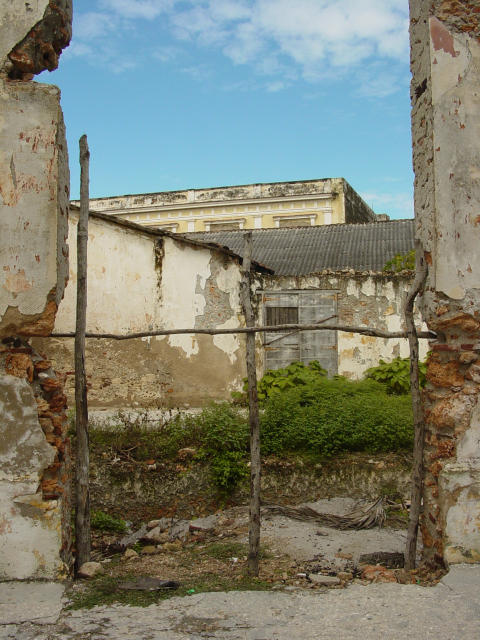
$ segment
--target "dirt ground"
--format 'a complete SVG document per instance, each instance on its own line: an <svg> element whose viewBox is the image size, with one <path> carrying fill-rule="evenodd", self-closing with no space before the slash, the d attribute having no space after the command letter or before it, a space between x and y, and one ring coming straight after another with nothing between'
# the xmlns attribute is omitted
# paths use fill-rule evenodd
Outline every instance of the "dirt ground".
<svg viewBox="0 0 480 640"><path fill-rule="evenodd" d="M163 542L157 544L129 543L127 553L118 547L120 537L95 532L93 542L93 558L101 562L105 572L89 581L76 581L71 593L74 607L82 607L111 602L146 605L172 595L187 595L209 591L265 589L279 590L345 588L351 583L394 582L433 585L442 575L433 575L421 570L408 572L394 564L389 569L388 562L362 561L361 555L381 552L389 554L403 554L406 537L406 526L391 526L388 518L386 526L363 530L350 530L344 531L310 522L302 522L283 515L263 515L262 522L260 571L258 578L251 578L247 571L248 535L248 508L236 507L203 518L183 523L183 536L172 540L172 530L165 532ZM318 512L343 515L351 511L355 504L350 498L334 498L307 504ZM175 581L175 589L154 590L131 588L135 581L146 577Z"/></svg>

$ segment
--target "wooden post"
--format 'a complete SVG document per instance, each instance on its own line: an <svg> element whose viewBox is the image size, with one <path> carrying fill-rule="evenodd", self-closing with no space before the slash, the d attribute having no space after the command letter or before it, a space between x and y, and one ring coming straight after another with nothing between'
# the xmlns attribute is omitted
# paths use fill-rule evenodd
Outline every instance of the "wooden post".
<svg viewBox="0 0 480 640"><path fill-rule="evenodd" d="M250 485L249 532L248 570L251 575L258 576L259 570L260 524L260 493L261 471L260 442L260 432L255 353L255 333L248 333L246 337L246 359L248 383L249 411L251 464ZM252 233L247 231L244 236L242 294L242 303L247 327L254 326L254 318L251 301L251 279Z"/></svg>
<svg viewBox="0 0 480 640"><path fill-rule="evenodd" d="M414 321L414 302L417 295L423 288L427 274L427 268L421 247L417 239L416 244L416 274L407 298L405 308L405 317L410 349L410 380L414 425L414 441L411 502L405 554L405 569L410 570L415 569L416 561L417 541L423 491L424 469L424 449L425 429L421 395L419 383L419 353L418 338Z"/></svg>
<svg viewBox="0 0 480 640"><path fill-rule="evenodd" d="M81 180L80 189L80 210L77 231L77 292L76 315L75 352L75 395L76 417L76 462L75 466L76 492L76 517L75 521L76 549L75 569L78 571L82 564L90 560L90 524L89 467L88 414L85 363L85 347L87 292L87 254L88 232L89 198L89 152L87 138L84 134L79 140L80 152Z"/></svg>

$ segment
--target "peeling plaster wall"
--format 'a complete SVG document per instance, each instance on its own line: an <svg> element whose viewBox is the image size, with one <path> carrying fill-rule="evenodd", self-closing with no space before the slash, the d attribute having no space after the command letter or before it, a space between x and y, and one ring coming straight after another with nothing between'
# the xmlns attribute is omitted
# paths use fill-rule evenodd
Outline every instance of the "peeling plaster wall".
<svg viewBox="0 0 480 640"><path fill-rule="evenodd" d="M92 215L89 224L87 331L119 334L159 329L229 327L240 326L243 321L239 304L240 272L238 262L219 251L197 246L166 236L159 238ZM229 399L231 391L238 388L244 375L243 338L235 336L212 336L191 334L118 341L110 339L87 339L86 363L89 386L88 399L90 408L104 408L200 406L211 400ZM77 215L73 213L70 219L69 243L71 248L70 281L59 309L55 332L70 332L74 330L76 287L76 231ZM73 398L74 389L73 368L73 340L51 338L47 341L37 341L36 345L49 351L57 369L67 374L66 390L69 398Z"/></svg>
<svg viewBox="0 0 480 640"><path fill-rule="evenodd" d="M24 336L48 336L53 327L57 308L63 294L68 274L68 252L66 244L69 195L69 175L67 151L59 88L30 81L36 73L57 68L59 54L70 40L72 11L70 0L21 2L17 0L0 0L0 416L0 579L59 579L67 577L72 567L70 519L69 442L67 437L66 398L63 392L63 379L56 375L47 359L33 350Z"/></svg>
<svg viewBox="0 0 480 640"><path fill-rule="evenodd" d="M426 372L429 383L425 395L426 432L424 508L422 527L425 561L436 564L455 562L476 562L480 560L480 439L478 435L478 396L480 389L480 283L480 144L480 18L478 2L471 0L411 0L412 129L417 235L422 243L429 272L421 307L428 326L439 334Z"/></svg>
<svg viewBox="0 0 480 640"><path fill-rule="evenodd" d="M0 234L2 241L0 248L0 337L15 333L25 335L47 335L52 331L57 306L63 294L67 274L68 256L66 245L69 184L68 161L59 89L53 86L15 81L0 81Z"/></svg>
<svg viewBox="0 0 480 640"><path fill-rule="evenodd" d="M270 291L309 289L329 290L337 292L337 324L374 327L385 331L399 331L404 329L403 308L405 298L413 277L408 274L389 275L382 273L344 271L297 277L284 277L266 276L258 280L257 288ZM377 365L380 359L389 361L398 356L409 357L408 341L404 339L383 339L351 333L338 332L338 373L352 379L360 379L369 367ZM425 358L428 348L428 341L420 340L420 359ZM417 310L417 326L421 326L421 318ZM263 358L260 345L259 354ZM260 315L260 309L256 312Z"/></svg>

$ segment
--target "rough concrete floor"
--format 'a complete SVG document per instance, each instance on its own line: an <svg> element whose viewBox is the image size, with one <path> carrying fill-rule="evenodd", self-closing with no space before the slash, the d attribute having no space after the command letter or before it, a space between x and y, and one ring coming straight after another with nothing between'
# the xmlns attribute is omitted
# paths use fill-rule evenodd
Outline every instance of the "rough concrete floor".
<svg viewBox="0 0 480 640"><path fill-rule="evenodd" d="M60 613L62 593L58 586L45 583L0 583L0 640L198 640L207 638L230 640L318 640L335 638L342 640L364 638L370 640L404 640L409 637L436 640L475 640L480 637L480 565L458 565L434 588L390 584L354 585L345 590L335 590L324 593L299 591L285 592L240 592L200 594L185 598L174 598L146 608L113 606ZM25 621L30 615L34 619Z"/></svg>
<svg viewBox="0 0 480 640"><path fill-rule="evenodd" d="M339 551L352 555L353 562L357 563L361 554L379 552L398 552L403 553L406 541L406 530L383 528L376 527L368 530L347 530L343 531L309 522L303 522L280 516L266 517L262 521L262 540L290 555L297 560L308 560L320 555L325 562L340 565L344 564L335 556ZM340 498L336 497L305 504L318 512L339 515L349 513L358 502L350 498Z"/></svg>

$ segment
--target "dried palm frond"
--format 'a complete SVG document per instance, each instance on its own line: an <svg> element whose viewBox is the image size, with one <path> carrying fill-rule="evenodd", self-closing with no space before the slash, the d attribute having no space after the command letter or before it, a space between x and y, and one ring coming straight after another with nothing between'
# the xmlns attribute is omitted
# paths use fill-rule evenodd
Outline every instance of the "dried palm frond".
<svg viewBox="0 0 480 640"><path fill-rule="evenodd" d="M353 529L369 529L377 526L381 527L385 523L386 515L382 497L372 502L356 506L354 510L344 515L338 515L319 512L307 506L294 507L278 505L266 505L262 507L262 514L279 515L302 521L312 521L324 526L335 528L342 530Z"/></svg>

